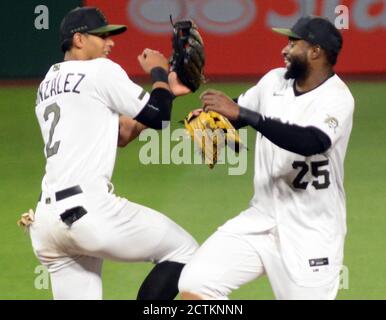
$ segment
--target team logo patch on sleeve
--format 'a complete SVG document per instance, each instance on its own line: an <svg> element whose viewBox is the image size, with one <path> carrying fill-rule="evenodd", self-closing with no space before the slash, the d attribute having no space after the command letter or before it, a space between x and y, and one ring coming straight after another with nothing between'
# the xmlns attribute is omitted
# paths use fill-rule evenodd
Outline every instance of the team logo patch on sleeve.
<svg viewBox="0 0 386 320"><path fill-rule="evenodd" d="M324 121L329 127L329 128L334 130L335 133L336 131L336 129L339 125L339 123L337 119L336 118L329 115L327 115L327 117L325 121Z"/></svg>

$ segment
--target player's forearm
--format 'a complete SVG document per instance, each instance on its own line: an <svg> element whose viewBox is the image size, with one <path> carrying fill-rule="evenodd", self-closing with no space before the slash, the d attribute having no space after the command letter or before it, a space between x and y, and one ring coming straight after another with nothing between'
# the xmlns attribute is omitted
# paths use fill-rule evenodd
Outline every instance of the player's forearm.
<svg viewBox="0 0 386 320"><path fill-rule="evenodd" d="M156 88L151 92L149 101L145 106L135 118L136 120L150 128L157 129L163 129L163 124L164 124L170 121L171 116L172 102L174 98L170 91L162 88Z"/></svg>
<svg viewBox="0 0 386 320"><path fill-rule="evenodd" d="M160 67L155 67L150 72L153 84L153 89L150 95L150 98L148 102L145 106L135 118L139 122L148 127L155 129L163 129L163 125L169 122L171 117L172 102L175 97L171 92L168 82L168 75L166 70Z"/></svg>
<svg viewBox="0 0 386 320"><path fill-rule="evenodd" d="M124 147L138 136L141 132L143 130L146 128L144 125L133 119L125 116L120 116L119 121L119 128L118 147Z"/></svg>
<svg viewBox="0 0 386 320"><path fill-rule="evenodd" d="M304 127L279 121L271 118L265 117L258 113L242 107L240 109L239 121L247 123L276 145L286 150L305 156L309 156L322 153L328 150L331 145L331 141L327 134L315 127L310 126Z"/></svg>

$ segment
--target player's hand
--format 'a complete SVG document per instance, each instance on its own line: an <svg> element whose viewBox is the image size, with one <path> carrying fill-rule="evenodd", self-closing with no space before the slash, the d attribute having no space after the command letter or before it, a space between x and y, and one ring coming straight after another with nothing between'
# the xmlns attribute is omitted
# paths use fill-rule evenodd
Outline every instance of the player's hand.
<svg viewBox="0 0 386 320"><path fill-rule="evenodd" d="M27 232L30 226L34 221L34 212L32 209L28 209L30 210L26 213L23 213L20 218L17 222L17 225L22 228L25 232Z"/></svg>
<svg viewBox="0 0 386 320"><path fill-rule="evenodd" d="M149 74L152 69L156 67L161 67L167 71L168 73L169 66L168 61L164 56L163 54L158 51L146 48L137 58L143 70L148 74Z"/></svg>
<svg viewBox="0 0 386 320"><path fill-rule="evenodd" d="M169 73L168 78L169 85L172 92L174 96L182 96L191 93L191 91L189 88L182 84L180 80L179 80L176 72L173 71Z"/></svg>
<svg viewBox="0 0 386 320"><path fill-rule="evenodd" d="M239 106L235 102L222 92L216 90L210 89L201 94L200 98L203 104L203 110L207 112L208 111L216 111L230 120L235 120L238 118L240 110Z"/></svg>

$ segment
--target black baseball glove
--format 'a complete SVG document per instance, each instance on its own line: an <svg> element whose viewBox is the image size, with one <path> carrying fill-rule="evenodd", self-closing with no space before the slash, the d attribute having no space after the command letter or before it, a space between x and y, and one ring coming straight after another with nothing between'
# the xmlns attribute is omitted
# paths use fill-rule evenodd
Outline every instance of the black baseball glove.
<svg viewBox="0 0 386 320"><path fill-rule="evenodd" d="M204 74L203 72L205 63L204 44L201 36L196 26L192 20L182 20L173 24L173 35L172 39L173 51L172 56L170 59L171 71L175 71L180 81L194 93L205 80Z"/></svg>

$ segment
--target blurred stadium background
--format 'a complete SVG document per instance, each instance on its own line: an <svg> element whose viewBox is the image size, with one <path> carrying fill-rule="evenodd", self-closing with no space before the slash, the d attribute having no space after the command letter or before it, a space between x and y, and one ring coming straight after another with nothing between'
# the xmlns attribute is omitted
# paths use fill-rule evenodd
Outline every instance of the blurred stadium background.
<svg viewBox="0 0 386 320"><path fill-rule="evenodd" d="M117 38L111 59L121 64L132 78L149 88L137 63L136 56L147 46L171 55L169 13L173 14L174 21L189 16L196 21L206 42L208 83L196 93L176 100L172 120L172 129L182 126L177 123L193 108L198 106L200 93L207 88L218 88L234 98L250 87L266 72L283 64L280 52L286 40L270 32L270 26L290 26L302 14L310 13L326 16L333 20L340 15L334 12L337 5L345 5L349 10L349 30L342 30L345 45L336 70L347 82L356 100L354 126L345 163L348 231L346 242L344 263L349 276L344 282L345 289L339 291L338 299L386 299L386 129L385 124L386 114L386 0L280 0L276 1L260 0L91 0L87 1L73 0L1 0L0 10L3 14L0 24L2 47L0 51L0 191L0 249L1 260L0 299L52 299L51 292L45 288L39 263L33 255L29 239L15 224L21 213L35 206L40 190L40 183L44 170L43 145L38 125L35 119L34 106L37 86L51 64L62 60L59 44L58 27L63 16L71 9L82 4L99 6L111 22L128 24L129 31ZM210 171L205 165L142 165L137 157L144 142L136 141L118 153L113 181L117 194L165 213L188 230L201 243L221 224L245 208L252 194L254 132L249 130L248 170L243 176L228 176L228 165L219 165ZM106 262L103 269L105 299L134 299L141 282L152 266L148 263L128 264ZM232 299L272 299L273 295L267 279L261 279L243 287L232 294ZM41 14L46 10L38 5L48 8L49 18L48 29L44 28Z"/></svg>

